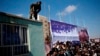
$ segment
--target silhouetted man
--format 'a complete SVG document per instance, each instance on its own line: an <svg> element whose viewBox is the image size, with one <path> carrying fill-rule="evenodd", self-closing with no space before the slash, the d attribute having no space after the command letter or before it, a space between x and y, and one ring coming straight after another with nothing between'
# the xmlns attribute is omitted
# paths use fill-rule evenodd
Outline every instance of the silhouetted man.
<svg viewBox="0 0 100 56"><path fill-rule="evenodd" d="M31 4L30 9L30 18L31 20L33 15L36 21L37 20L37 16L41 9L41 1L38 1L38 2L34 4L35 3Z"/></svg>

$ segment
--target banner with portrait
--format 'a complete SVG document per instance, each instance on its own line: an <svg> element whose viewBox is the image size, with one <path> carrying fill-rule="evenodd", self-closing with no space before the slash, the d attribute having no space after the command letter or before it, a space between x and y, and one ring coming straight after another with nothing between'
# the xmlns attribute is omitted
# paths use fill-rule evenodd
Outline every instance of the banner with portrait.
<svg viewBox="0 0 100 56"><path fill-rule="evenodd" d="M83 27L77 27L78 32L79 36L79 40L82 42L87 41L89 41L89 37L87 29Z"/></svg>

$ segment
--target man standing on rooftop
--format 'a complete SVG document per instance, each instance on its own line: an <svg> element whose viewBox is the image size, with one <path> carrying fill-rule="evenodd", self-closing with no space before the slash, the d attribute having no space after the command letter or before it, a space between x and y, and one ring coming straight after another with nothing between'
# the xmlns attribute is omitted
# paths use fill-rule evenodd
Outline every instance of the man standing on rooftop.
<svg viewBox="0 0 100 56"><path fill-rule="evenodd" d="M31 4L30 9L30 19L34 18L33 17L34 15L35 20L37 20L37 16L38 14L41 10L41 1L39 1L36 3Z"/></svg>

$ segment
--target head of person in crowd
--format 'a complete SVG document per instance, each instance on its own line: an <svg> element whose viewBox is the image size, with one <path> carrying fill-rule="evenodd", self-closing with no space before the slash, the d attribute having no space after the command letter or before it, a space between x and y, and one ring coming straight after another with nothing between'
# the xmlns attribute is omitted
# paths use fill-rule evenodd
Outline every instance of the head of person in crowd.
<svg viewBox="0 0 100 56"><path fill-rule="evenodd" d="M50 52L48 53L53 56L57 56L58 54L58 49L56 48L52 48Z"/></svg>

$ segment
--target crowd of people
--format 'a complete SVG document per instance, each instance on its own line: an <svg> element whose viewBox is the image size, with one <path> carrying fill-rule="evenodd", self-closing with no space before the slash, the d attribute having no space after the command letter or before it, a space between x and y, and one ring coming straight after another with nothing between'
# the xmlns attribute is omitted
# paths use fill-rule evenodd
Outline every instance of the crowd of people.
<svg viewBox="0 0 100 56"><path fill-rule="evenodd" d="M88 41L83 42L79 44L80 43L74 43L73 45L73 42L67 41L66 43L57 41L53 46L49 53L48 52L47 56L100 56L100 42L96 43L97 42L93 43L89 43Z"/></svg>

